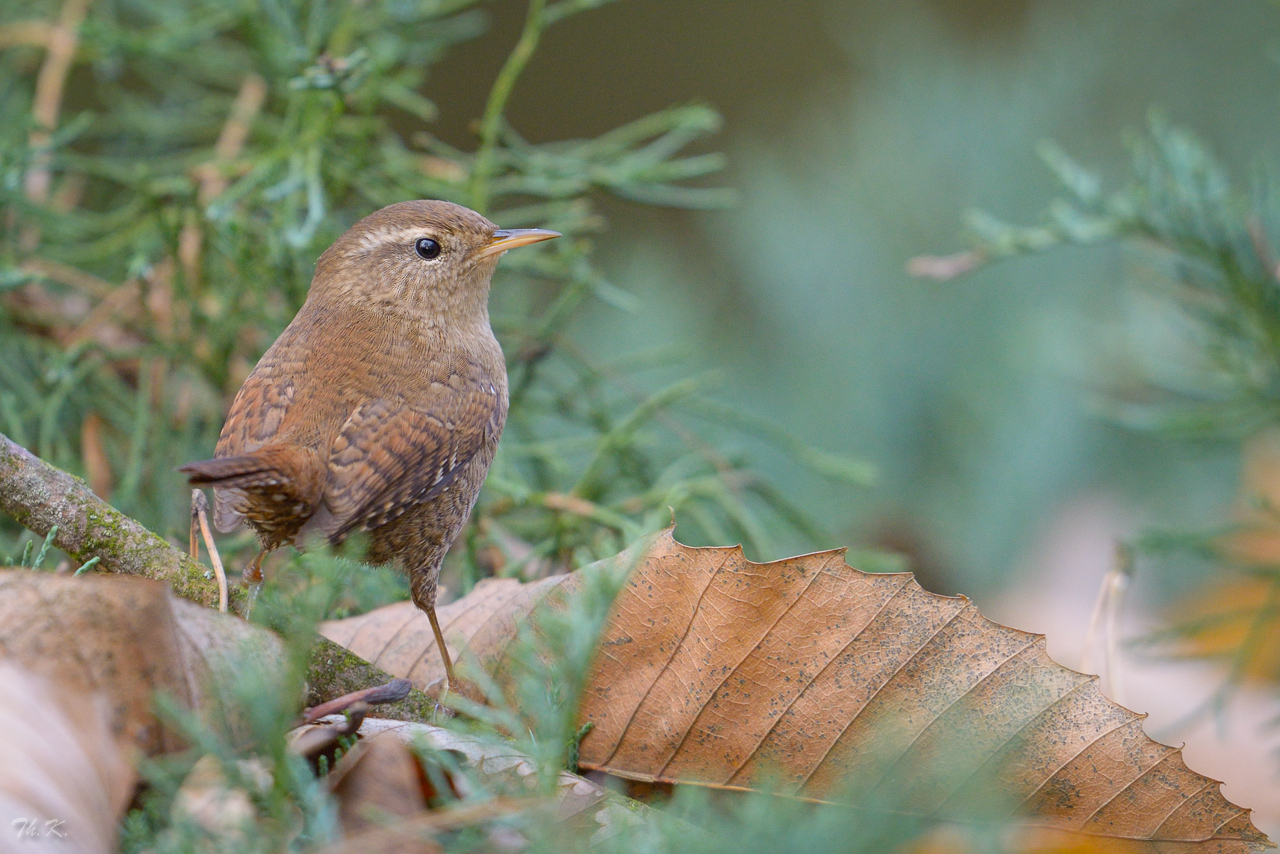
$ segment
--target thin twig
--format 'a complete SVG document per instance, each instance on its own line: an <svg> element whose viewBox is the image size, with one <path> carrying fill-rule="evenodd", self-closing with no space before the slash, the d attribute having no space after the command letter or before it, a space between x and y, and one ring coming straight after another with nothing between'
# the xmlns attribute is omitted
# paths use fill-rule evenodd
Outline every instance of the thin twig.
<svg viewBox="0 0 1280 854"><path fill-rule="evenodd" d="M219 611L226 614L228 606L228 584L222 561L208 523L208 501L202 489L192 489L192 512L193 522L197 524L209 555L218 584L219 598ZM198 548L192 535L192 559L197 559Z"/></svg>
<svg viewBox="0 0 1280 854"><path fill-rule="evenodd" d="M139 282L135 279L124 283L97 304L84 320L66 337L64 346L69 347L94 338L100 329L118 316L130 313L140 304L141 290Z"/></svg>
<svg viewBox="0 0 1280 854"><path fill-rule="evenodd" d="M1117 544L1115 566L1111 573L1111 590L1109 594L1106 619L1107 650L1106 674L1104 688L1106 694L1118 703L1123 703L1123 687L1120 658L1118 650L1121 632L1120 623L1125 599L1133 574L1133 557L1131 549L1123 544Z"/></svg>
<svg viewBox="0 0 1280 854"><path fill-rule="evenodd" d="M1110 587L1111 570L1109 569L1100 583L1084 640L1079 665L1080 672L1095 675L1092 652L1102 627L1103 617Z"/></svg>
<svg viewBox="0 0 1280 854"><path fill-rule="evenodd" d="M214 159L199 168L200 185L199 198L202 203L206 203L217 197L225 190L228 183L226 176L219 168L239 156L247 140L254 120L266 100L268 89L265 79L255 73L249 73L244 79L231 106L227 119L214 146Z"/></svg>
<svg viewBox="0 0 1280 854"><path fill-rule="evenodd" d="M1115 549L1115 561L1101 583L1086 635L1079 668L1085 673L1091 673L1093 666L1091 651L1096 645L1099 634L1104 636L1104 655L1101 668L1103 693L1120 703L1122 690L1120 656L1119 658L1120 624L1124 601L1134 568L1132 550L1124 543L1117 543Z"/></svg>
<svg viewBox="0 0 1280 854"><path fill-rule="evenodd" d="M78 291L88 296L104 300L117 290L117 285L67 264L45 258L33 257L20 262L19 268L22 272L42 276Z"/></svg>
<svg viewBox="0 0 1280 854"><path fill-rule="evenodd" d="M199 562L199 533L198 516L193 495L192 510L189 529L189 556L192 561Z"/></svg>
<svg viewBox="0 0 1280 854"><path fill-rule="evenodd" d="M972 272L987 262L987 258L984 253L978 250L969 250L945 256L917 256L908 260L906 269L909 275L941 281L948 281Z"/></svg>
<svg viewBox="0 0 1280 854"><path fill-rule="evenodd" d="M630 527L630 520L596 503L575 495L558 492L547 492L539 496L535 495L534 499L548 509L566 512L624 532Z"/></svg>
<svg viewBox="0 0 1280 854"><path fill-rule="evenodd" d="M84 462L89 484L92 490L102 498L109 500L114 478L108 457L103 446L102 435L104 424L103 418L95 411L88 414L83 421L81 431L81 452Z"/></svg>
<svg viewBox="0 0 1280 854"><path fill-rule="evenodd" d="M412 684L408 679L396 678L387 683L355 691L316 706L305 709L303 713L304 723L312 723L328 715L341 713L358 702L375 705L399 702L407 697L412 688Z"/></svg>

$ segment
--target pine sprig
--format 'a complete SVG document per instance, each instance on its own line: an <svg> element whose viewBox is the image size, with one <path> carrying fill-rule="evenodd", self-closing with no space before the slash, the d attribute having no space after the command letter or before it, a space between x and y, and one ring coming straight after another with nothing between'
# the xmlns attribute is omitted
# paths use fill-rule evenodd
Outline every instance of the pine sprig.
<svg viewBox="0 0 1280 854"><path fill-rule="evenodd" d="M1127 185L1107 193L1100 179L1054 144L1043 144L1039 153L1068 195L1050 205L1041 223L1029 226L1012 225L982 211L970 211L965 219L973 240L971 249L952 257L913 259L912 270L944 280L988 263L1067 246L1093 246L1121 241L1140 249L1165 276L1167 295L1181 313L1179 334L1186 343L1178 353L1138 354L1145 385L1136 396L1118 389L1109 400L1114 417L1132 426L1187 437L1242 438L1280 420L1280 262L1275 247L1280 245L1280 211L1270 187L1274 180L1264 174L1246 191L1237 188L1224 168L1197 138L1153 114L1145 134L1130 137L1131 169Z"/></svg>

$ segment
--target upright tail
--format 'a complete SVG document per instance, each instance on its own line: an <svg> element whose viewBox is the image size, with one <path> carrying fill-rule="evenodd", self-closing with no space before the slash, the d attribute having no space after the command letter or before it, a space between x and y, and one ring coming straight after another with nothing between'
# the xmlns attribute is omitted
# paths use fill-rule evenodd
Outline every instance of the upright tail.
<svg viewBox="0 0 1280 854"><path fill-rule="evenodd" d="M289 479L289 475L267 459L255 454L220 458L189 463L180 467L179 471L188 474L191 485L256 490L279 486Z"/></svg>
<svg viewBox="0 0 1280 854"><path fill-rule="evenodd" d="M189 463L178 470L187 474L192 485L215 487L215 522L220 531L231 530L245 518L263 535L278 542L289 542L316 509L322 493L325 468L318 452L311 448L291 443L277 443L260 448L250 453Z"/></svg>

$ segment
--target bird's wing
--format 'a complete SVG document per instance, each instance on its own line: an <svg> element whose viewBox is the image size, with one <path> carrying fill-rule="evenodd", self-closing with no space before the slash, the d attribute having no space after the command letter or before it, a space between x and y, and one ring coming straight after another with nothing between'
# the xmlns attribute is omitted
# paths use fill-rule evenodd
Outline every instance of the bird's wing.
<svg viewBox="0 0 1280 854"><path fill-rule="evenodd" d="M296 394L296 387L291 379L280 380L269 370L254 372L245 382L237 394L220 435L215 453L217 457L235 456L251 452L273 441Z"/></svg>
<svg viewBox="0 0 1280 854"><path fill-rule="evenodd" d="M442 383L433 384L430 393L410 403L400 396L383 397L359 404L344 424L331 448L323 504L307 528L322 531L332 542L339 542L356 529L370 530L391 521L411 507L431 499L448 487L462 467L483 449L497 441L505 419L506 397L493 383L460 383L461 388Z"/></svg>
<svg viewBox="0 0 1280 854"><path fill-rule="evenodd" d="M238 456L256 450L274 439L295 396L295 386L291 379L278 380L269 364L259 368L247 379L237 394L220 435L215 452L215 458ZM242 521L245 496L241 490L232 488L215 488L214 521L218 530L228 532L236 528Z"/></svg>

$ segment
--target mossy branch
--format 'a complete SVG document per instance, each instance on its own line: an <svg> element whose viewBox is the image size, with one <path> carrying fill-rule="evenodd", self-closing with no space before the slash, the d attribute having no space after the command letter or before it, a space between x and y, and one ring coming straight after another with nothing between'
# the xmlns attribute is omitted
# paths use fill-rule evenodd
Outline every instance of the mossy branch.
<svg viewBox="0 0 1280 854"><path fill-rule="evenodd" d="M208 607L218 607L218 586L201 566L153 532L100 499L81 479L45 462L0 433L0 510L36 534L45 536L56 526L53 544L81 562L98 556L98 570L140 576L169 583L175 595ZM320 637L312 650L308 666L309 704L314 705L339 695L391 681L390 675L326 639ZM429 722L434 703L420 692L415 691L392 708L400 719Z"/></svg>
<svg viewBox="0 0 1280 854"><path fill-rule="evenodd" d="M315 706L328 700L391 681L393 677L346 649L324 637L318 637L317 642L312 648L308 665L307 706ZM402 701L379 708L378 716L425 723L436 723L435 702L422 692L414 688Z"/></svg>
<svg viewBox="0 0 1280 854"><path fill-rule="evenodd" d="M135 520L123 514L97 496L84 481L41 460L0 433L0 510L40 536L46 536L55 525L59 529L52 542L81 563L98 556L100 570L140 576L168 582L176 595L205 606L218 607L218 588L215 580L206 576L204 568Z"/></svg>

